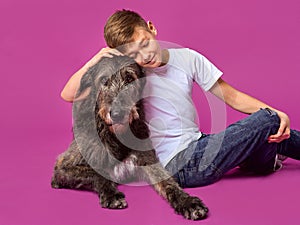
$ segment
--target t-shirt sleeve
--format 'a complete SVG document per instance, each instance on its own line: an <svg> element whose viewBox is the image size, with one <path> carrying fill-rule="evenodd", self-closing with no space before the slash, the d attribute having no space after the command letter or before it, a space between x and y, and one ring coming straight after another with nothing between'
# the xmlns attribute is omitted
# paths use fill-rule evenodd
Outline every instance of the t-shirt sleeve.
<svg viewBox="0 0 300 225"><path fill-rule="evenodd" d="M204 56L199 53L195 51L190 49L190 53L192 57L191 65L193 78L196 83L205 91L208 91L216 82L222 75L223 73L212 63Z"/></svg>

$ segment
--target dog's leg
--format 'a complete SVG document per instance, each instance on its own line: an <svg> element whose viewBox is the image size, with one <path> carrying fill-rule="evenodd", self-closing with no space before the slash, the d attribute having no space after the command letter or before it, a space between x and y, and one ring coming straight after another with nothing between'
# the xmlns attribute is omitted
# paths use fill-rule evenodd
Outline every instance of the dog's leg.
<svg viewBox="0 0 300 225"><path fill-rule="evenodd" d="M100 203L103 208L116 209L122 209L127 208L128 205L125 199L125 194L117 190L117 184L111 181L105 179L105 183L104 181L99 188L100 191L99 192Z"/></svg>
<svg viewBox="0 0 300 225"><path fill-rule="evenodd" d="M150 184L151 184L158 193L169 202L170 205L174 208L176 213L183 215L186 219L197 220L202 219L206 217L208 212L208 209L202 202L198 197L191 196L182 190L178 184L158 162L157 164L143 167L142 171L145 177L143 178Z"/></svg>
<svg viewBox="0 0 300 225"><path fill-rule="evenodd" d="M113 182L108 180L99 174L88 165L80 153L74 140L68 150L59 156L55 164L54 173L51 184L53 188L61 188L76 189L92 191L97 192L99 196L101 206L105 208L118 209L127 208L127 203L125 199L125 195L117 190L117 184Z"/></svg>
<svg viewBox="0 0 300 225"><path fill-rule="evenodd" d="M73 141L68 150L62 153L58 158L55 164L54 171L51 184L53 188L65 188L74 189L95 190L94 183L97 174L95 172L85 161L80 153L78 149L75 141Z"/></svg>

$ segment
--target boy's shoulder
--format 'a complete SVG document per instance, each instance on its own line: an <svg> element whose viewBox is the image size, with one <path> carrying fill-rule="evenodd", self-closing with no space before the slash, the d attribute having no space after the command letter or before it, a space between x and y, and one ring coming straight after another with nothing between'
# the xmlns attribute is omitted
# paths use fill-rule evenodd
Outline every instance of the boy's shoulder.
<svg viewBox="0 0 300 225"><path fill-rule="evenodd" d="M193 49L189 48L185 48L184 47L180 48L170 48L168 49L169 53L175 56L176 54L176 56L180 56L180 55L184 57L201 57L202 55L202 54Z"/></svg>
<svg viewBox="0 0 300 225"><path fill-rule="evenodd" d="M174 54L185 54L189 52L190 50L190 48L186 48L182 47L180 48L168 48L168 51Z"/></svg>
<svg viewBox="0 0 300 225"><path fill-rule="evenodd" d="M196 60L201 60L203 59L203 55L196 51L190 48L172 48L168 49L171 62L178 64L181 64L188 65Z"/></svg>

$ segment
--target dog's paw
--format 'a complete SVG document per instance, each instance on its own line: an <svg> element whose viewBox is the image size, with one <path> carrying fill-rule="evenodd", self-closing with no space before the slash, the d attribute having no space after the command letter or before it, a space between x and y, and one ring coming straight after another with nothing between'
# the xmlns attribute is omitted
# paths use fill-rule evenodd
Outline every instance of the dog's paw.
<svg viewBox="0 0 300 225"><path fill-rule="evenodd" d="M115 209L123 209L128 207L128 205L125 199L125 195L121 192L119 192L114 195L110 196L101 196L100 201L101 206L104 208Z"/></svg>
<svg viewBox="0 0 300 225"><path fill-rule="evenodd" d="M203 219L207 217L208 209L202 202L198 197L191 197L191 196L187 198L181 206L181 207L178 208L177 213L181 214L187 219L194 220L198 220Z"/></svg>
<svg viewBox="0 0 300 225"><path fill-rule="evenodd" d="M62 184L61 186L60 184L56 179L52 178L51 183L51 187L55 189L59 189L62 188Z"/></svg>

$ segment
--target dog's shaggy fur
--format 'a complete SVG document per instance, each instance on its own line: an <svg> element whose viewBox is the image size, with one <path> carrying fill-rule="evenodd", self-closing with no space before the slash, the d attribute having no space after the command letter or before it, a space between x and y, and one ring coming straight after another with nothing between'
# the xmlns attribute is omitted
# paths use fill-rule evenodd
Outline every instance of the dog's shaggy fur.
<svg viewBox="0 0 300 225"><path fill-rule="evenodd" d="M159 163L149 137L149 131L145 120L141 96L145 81L143 72L137 64L126 56L115 56L111 58L103 58L83 76L73 109L74 117L74 140L66 151L59 156L56 162L52 179L52 188L59 188L80 189L94 191L99 195L101 206L105 208L122 209L127 207L126 196L117 189L117 184L134 180L143 180L151 184L158 193L169 202L176 212L188 219L196 220L205 218L208 210L199 198L190 196L181 189L177 183Z"/></svg>

